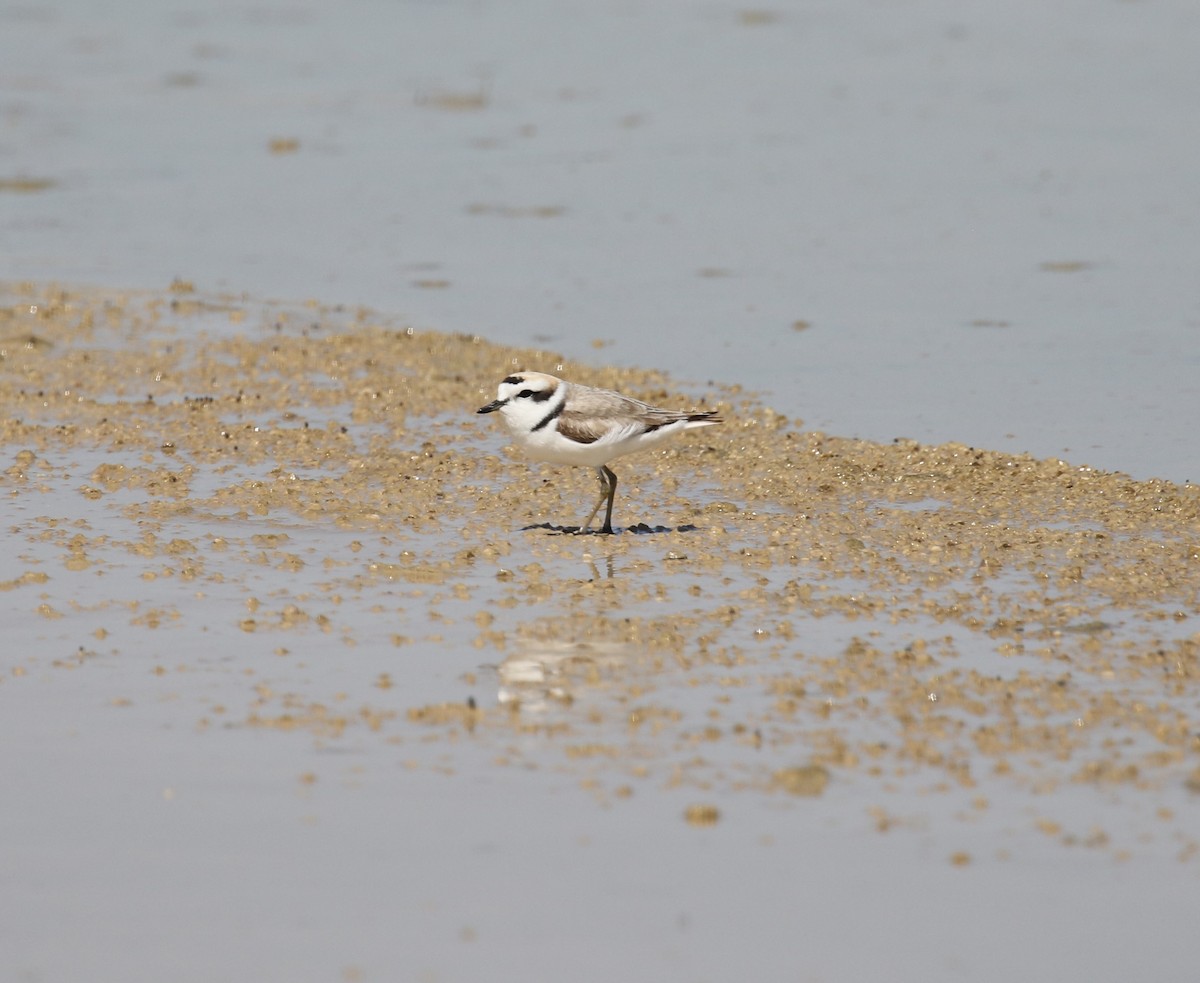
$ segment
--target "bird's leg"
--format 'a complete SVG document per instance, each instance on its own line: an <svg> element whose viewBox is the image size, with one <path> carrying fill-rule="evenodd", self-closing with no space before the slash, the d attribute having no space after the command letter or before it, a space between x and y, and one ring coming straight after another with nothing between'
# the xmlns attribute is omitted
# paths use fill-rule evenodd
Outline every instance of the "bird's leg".
<svg viewBox="0 0 1200 983"><path fill-rule="evenodd" d="M607 496L607 509L605 521L600 533L612 534L611 517L616 484L616 475L606 466L600 466L595 469L601 486L600 495L595 505L578 530L579 535L586 532Z"/></svg>
<svg viewBox="0 0 1200 983"><path fill-rule="evenodd" d="M613 530L611 522L617 479L615 473L605 465L602 468L603 475L607 475L607 507L605 520L600 532L606 534L613 534Z"/></svg>

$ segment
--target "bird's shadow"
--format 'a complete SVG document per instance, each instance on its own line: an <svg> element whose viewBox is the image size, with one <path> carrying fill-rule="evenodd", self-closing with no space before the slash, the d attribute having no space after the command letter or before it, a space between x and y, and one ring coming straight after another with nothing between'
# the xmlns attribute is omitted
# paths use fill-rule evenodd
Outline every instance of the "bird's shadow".
<svg viewBox="0 0 1200 983"><path fill-rule="evenodd" d="M686 524L675 527L659 526L651 526L645 523L638 523L633 526L614 529L612 535L627 533L637 535L658 535L672 533L683 533L695 531L699 528L692 524ZM556 525L547 522L522 527L521 531L545 530L556 535L572 535L603 536L610 535L593 529L581 534L578 526L564 526Z"/></svg>

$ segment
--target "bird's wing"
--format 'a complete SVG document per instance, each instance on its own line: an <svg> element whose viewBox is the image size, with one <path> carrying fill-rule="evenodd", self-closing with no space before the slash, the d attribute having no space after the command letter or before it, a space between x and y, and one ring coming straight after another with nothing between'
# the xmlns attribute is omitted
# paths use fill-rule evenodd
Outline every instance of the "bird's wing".
<svg viewBox="0 0 1200 983"><path fill-rule="evenodd" d="M654 408L643 402L613 391L581 386L576 384L571 387L568 396L570 408L567 412L583 417L592 417L600 419L609 419L615 417L629 417L638 418Z"/></svg>
<svg viewBox="0 0 1200 983"><path fill-rule="evenodd" d="M720 422L714 411L702 412L677 411L660 408L613 391L581 386L576 384L570 389L568 399L571 408L564 408L558 418L558 429L564 436L581 443L592 443L603 438L616 439L618 431L623 435L657 429L668 424L683 420L700 421L712 417L711 422Z"/></svg>
<svg viewBox="0 0 1200 983"><path fill-rule="evenodd" d="M613 428L611 423L601 418L563 411L556 420L558 433L568 439L581 444L592 444L610 432Z"/></svg>

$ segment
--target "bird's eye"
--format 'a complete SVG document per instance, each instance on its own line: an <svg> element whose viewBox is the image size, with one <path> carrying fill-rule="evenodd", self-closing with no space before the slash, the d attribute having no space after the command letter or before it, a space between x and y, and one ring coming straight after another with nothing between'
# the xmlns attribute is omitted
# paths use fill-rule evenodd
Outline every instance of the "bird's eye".
<svg viewBox="0 0 1200 983"><path fill-rule="evenodd" d="M518 393L518 398L528 398L534 396L534 391L530 389L526 389Z"/></svg>

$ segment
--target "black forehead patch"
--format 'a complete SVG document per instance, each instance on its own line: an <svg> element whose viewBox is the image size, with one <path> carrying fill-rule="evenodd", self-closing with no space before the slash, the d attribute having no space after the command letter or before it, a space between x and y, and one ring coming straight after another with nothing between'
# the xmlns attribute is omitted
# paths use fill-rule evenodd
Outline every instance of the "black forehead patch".
<svg viewBox="0 0 1200 983"><path fill-rule="evenodd" d="M510 375L503 380L502 384L520 384L525 381L523 376L515 375Z"/></svg>

